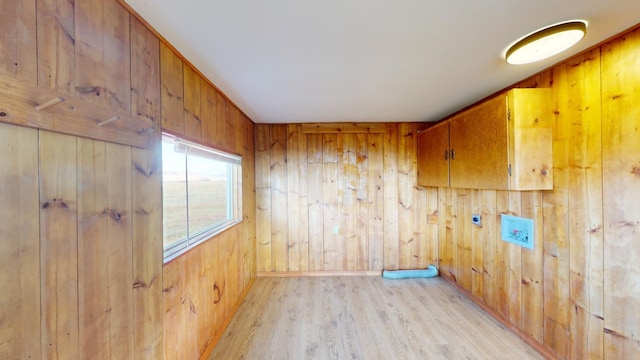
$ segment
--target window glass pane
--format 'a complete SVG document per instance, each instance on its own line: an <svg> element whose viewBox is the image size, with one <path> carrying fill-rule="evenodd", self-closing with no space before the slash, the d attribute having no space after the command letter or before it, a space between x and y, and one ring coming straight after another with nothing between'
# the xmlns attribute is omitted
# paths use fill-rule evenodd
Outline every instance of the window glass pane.
<svg viewBox="0 0 640 360"><path fill-rule="evenodd" d="M188 151L187 156L188 192L189 222L189 232L190 238L200 232L230 219L227 210L229 206L227 193L229 181L228 175L230 165L228 163L220 161L208 156L202 152L194 152Z"/></svg>
<svg viewBox="0 0 640 360"><path fill-rule="evenodd" d="M242 220L241 172L242 158L238 156L175 137L169 134L163 134L162 147L163 169L163 203L164 257L166 263L205 240L238 223Z"/></svg>
<svg viewBox="0 0 640 360"><path fill-rule="evenodd" d="M176 152L173 140L163 140L162 145L163 187L163 215L164 247L175 243L180 240L187 238L187 194L185 154Z"/></svg>

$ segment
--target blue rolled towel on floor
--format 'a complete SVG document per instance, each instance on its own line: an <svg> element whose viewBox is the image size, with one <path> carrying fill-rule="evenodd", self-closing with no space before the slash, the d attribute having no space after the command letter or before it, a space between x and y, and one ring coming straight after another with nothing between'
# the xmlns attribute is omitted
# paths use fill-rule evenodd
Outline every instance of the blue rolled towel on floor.
<svg viewBox="0 0 640 360"><path fill-rule="evenodd" d="M382 270L382 278L393 279L418 278L427 278L434 277L438 276L438 270L434 265L430 265L427 269L409 270Z"/></svg>

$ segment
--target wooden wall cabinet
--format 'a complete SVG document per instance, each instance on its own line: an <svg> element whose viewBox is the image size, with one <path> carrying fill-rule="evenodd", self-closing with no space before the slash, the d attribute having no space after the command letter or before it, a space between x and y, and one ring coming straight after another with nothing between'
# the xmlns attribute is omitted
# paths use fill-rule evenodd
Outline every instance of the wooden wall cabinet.
<svg viewBox="0 0 640 360"><path fill-rule="evenodd" d="M449 187L449 156L450 152L449 141L450 122L446 121L420 132L417 138L417 150L418 184L424 186L445 187Z"/></svg>
<svg viewBox="0 0 640 360"><path fill-rule="evenodd" d="M551 93L549 89L513 89L508 92L494 97L420 133L418 139L418 185L427 186L478 189L511 190L549 190L553 188L553 177Z"/></svg>

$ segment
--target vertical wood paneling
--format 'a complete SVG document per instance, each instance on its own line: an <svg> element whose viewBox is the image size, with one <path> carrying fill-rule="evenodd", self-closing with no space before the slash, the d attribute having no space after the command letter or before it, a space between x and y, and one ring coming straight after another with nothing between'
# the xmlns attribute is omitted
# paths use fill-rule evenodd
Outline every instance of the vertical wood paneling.
<svg viewBox="0 0 640 360"><path fill-rule="evenodd" d="M553 91L554 107L558 112L553 131L554 141L553 148L554 154L554 191L543 193L544 241L544 343L561 357L567 357L568 351L569 329L568 330L569 304L569 238L568 227L569 223L568 172L568 157L571 134L571 118L564 111L567 101L566 95L558 91ZM563 76L556 67L552 72L554 83L557 76Z"/></svg>
<svg viewBox="0 0 640 360"><path fill-rule="evenodd" d="M298 128L296 134L298 146L298 151L297 155L298 159L297 175L298 179L298 189L297 191L299 200L298 204L299 220L299 225L297 235L299 247L299 269L302 271L309 271L309 256L309 211L308 200L309 192L308 185L307 140L306 135L302 133L300 128ZM316 189L311 190L316 192Z"/></svg>
<svg viewBox="0 0 640 360"><path fill-rule="evenodd" d="M79 218L78 243L78 269L80 341L80 357L85 358L105 357L126 358L133 358L133 324L130 320L133 316L133 307L131 287L132 279L131 267L125 267L121 265L132 263L131 212L131 152L129 147L84 139L78 139L78 214Z"/></svg>
<svg viewBox="0 0 640 360"><path fill-rule="evenodd" d="M300 144L298 136L298 125L294 124L289 124L286 129L287 133L286 143L287 159L286 157L287 203L288 235L287 254L288 252L287 267L287 271L300 271L301 246L299 233L301 229L300 222L300 198L299 196L301 184L300 174L298 170L300 163L298 154L300 153Z"/></svg>
<svg viewBox="0 0 640 360"><path fill-rule="evenodd" d="M398 225L399 257L398 266L402 269L410 269L413 265L413 252L414 246L417 241L414 237L414 218L413 189L416 179L417 174L414 167L414 158L416 150L415 133L414 134L413 124L403 123L398 125L397 165L398 215Z"/></svg>
<svg viewBox="0 0 640 360"><path fill-rule="evenodd" d="M368 235L369 221L369 202L368 195L369 189L367 169L369 164L368 159L368 147L366 134L356 134L356 145L355 149L356 169L355 177L356 185L356 214L355 233L358 251L357 258L357 270L362 271L369 270L369 239Z"/></svg>
<svg viewBox="0 0 640 360"><path fill-rule="evenodd" d="M427 250L426 258L427 260L427 265L434 265L439 268L439 250L438 252L439 244L439 220L440 216L438 210L438 189L434 187L428 187L426 190L426 214L427 232L426 245L424 246ZM426 218L422 217L422 222Z"/></svg>
<svg viewBox="0 0 640 360"><path fill-rule="evenodd" d="M632 359L640 356L638 341L640 326L637 316L630 316L630 311L636 313L640 302L640 266L638 262L640 255L640 243L637 238L640 227L640 208L637 204L640 182L640 129L639 125L640 113L640 90L638 86L640 79L640 29L616 40L602 47L602 139L604 222L604 294L605 355L614 358Z"/></svg>
<svg viewBox="0 0 640 360"><path fill-rule="evenodd" d="M270 150L271 204L273 210L271 214L272 221L271 230L271 250L272 264L274 271L286 271L288 266L288 221L287 216L288 212L287 197L287 136L286 125L276 125L271 128Z"/></svg>
<svg viewBox="0 0 640 360"><path fill-rule="evenodd" d="M457 211L454 218L455 224L455 234L454 243L456 247L456 274L459 284L468 291L472 291L472 267L468 264L472 264L471 231L471 190L462 189L454 190L457 194Z"/></svg>
<svg viewBox="0 0 640 360"><path fill-rule="evenodd" d="M323 233L323 270L338 270L342 269L343 259L337 256L341 251L341 245L338 241L338 237L340 232L340 226L338 213L339 209L338 204L339 200L338 193L338 153L337 136L334 134L324 134L322 148L322 163L323 169L322 173Z"/></svg>
<svg viewBox="0 0 640 360"><path fill-rule="evenodd" d="M514 324L521 324L521 311L522 294L521 292L522 278L521 274L522 270L522 248L513 244L508 243L509 260L508 269L509 281L508 285L509 289L508 292L509 298L508 307L509 319ZM508 194L508 209L507 213L517 216L521 216L521 192L510 191Z"/></svg>
<svg viewBox="0 0 640 360"><path fill-rule="evenodd" d="M189 66L183 66L184 96L184 135L198 141L202 141L201 111L201 92L202 84L201 77ZM209 108L209 106L202 106L202 108ZM207 99L204 95L202 98Z"/></svg>
<svg viewBox="0 0 640 360"><path fill-rule="evenodd" d="M187 273L185 270L189 259L188 255L177 258L164 267L163 272L163 296L164 322L171 325L165 327L165 339L164 346L165 358L185 359L198 357L197 350L195 341L190 340L190 337L195 336L197 340L197 330L189 327L189 311L191 310L187 291Z"/></svg>
<svg viewBox="0 0 640 360"><path fill-rule="evenodd" d="M602 160L600 75L600 51L595 50L558 67L558 92L564 93L563 98L571 101L562 105L561 111L572 118L568 178L569 184L568 191L570 210L569 222L570 286L571 305L574 310L569 312L570 318L570 358L602 358L604 333L603 272L602 203Z"/></svg>
<svg viewBox="0 0 640 360"><path fill-rule="evenodd" d="M160 43L160 69L161 91L161 108L162 128L168 130L177 134L184 135L185 130L184 121L184 93L183 70L183 62L166 44Z"/></svg>
<svg viewBox="0 0 640 360"><path fill-rule="evenodd" d="M496 269L497 301L497 311L508 320L509 318L509 308L510 304L509 293L510 276L509 272L510 256L509 248L512 245L501 240L501 236L498 232L497 237L496 251L497 265ZM495 228L499 230L501 229L501 214L508 214L509 198L509 193L506 191L496 191L496 207Z"/></svg>
<svg viewBox="0 0 640 360"><path fill-rule="evenodd" d="M134 359L164 358L162 291L162 232L161 181L160 172L161 154L159 145L160 129L160 83L159 40L138 21L132 18L131 27L131 87L131 111L132 115L151 120L156 130L153 136L148 150L132 148L132 176L131 180L132 198L132 212L131 216L133 243L132 253L133 261L133 286Z"/></svg>
<svg viewBox="0 0 640 360"><path fill-rule="evenodd" d="M637 283L637 245L632 241L639 221L633 202L636 198L639 161L637 121L639 108L636 84L640 76L637 64L640 34L638 30L521 82L517 87L545 87L553 89L554 189L549 191L508 192L504 191L445 188L426 188L426 206L412 188L412 228L411 264L415 267L422 253L417 219L426 219L429 251L426 256L439 262L441 274L466 288L509 322L560 358L609 358L632 359L638 357L637 336L639 332L637 320L628 310L636 308L640 300L633 284ZM407 260L402 241L407 219L400 208L404 198L402 179L410 158L403 134L405 125L388 124L386 134L367 134L367 180L369 269L400 267ZM325 250L325 268L310 266L310 270L333 270L335 263L348 261L352 248L338 259L332 251L335 247L334 226L344 227L348 222L338 223L348 191L348 156L334 157L345 140L344 134L307 134L307 152L310 249L317 245ZM524 249L501 240L501 214L512 214L534 219L536 236L534 250ZM470 226L470 213L482 214L482 227ZM314 208L325 208L314 215Z"/></svg>
<svg viewBox="0 0 640 360"><path fill-rule="evenodd" d="M500 239L498 223L499 217L497 210L497 192L493 190L483 190L480 195L482 199L482 209L481 214L482 218L483 256L483 299L494 310L498 310L498 298L499 294L498 281L498 264L500 260L498 257L498 248L500 245Z"/></svg>
<svg viewBox="0 0 640 360"><path fill-rule="evenodd" d="M275 219L275 211L265 222L265 228L258 227L258 241L264 249L258 256L258 263L263 266L258 272L355 271L376 271L388 267L384 257L390 254L385 249L385 235L395 255L388 257L393 267L399 268L401 257L400 235L404 236L404 268L426 268L428 263L438 263L437 244L438 197L436 187L429 190L416 186L416 124L385 125L389 133L303 133L300 124L283 125L259 125L256 131L257 141L256 156L270 156L262 167L257 159L256 180L260 182L282 182L285 186L286 202L277 207L281 213L284 208L288 214L285 218ZM277 157L286 159L286 172L274 171L280 162L274 159L273 147L286 135L286 146L277 151ZM288 239L286 243L274 238L276 231L266 232L266 226L282 228ZM279 256L284 259L285 270L276 270L274 259ZM385 222L385 210L398 220ZM286 134L274 136L274 131L281 131L286 128ZM270 147L261 150L268 138ZM268 199L274 201L273 188ZM431 214L430 223L427 214L430 205ZM274 250L286 255L274 255ZM257 205L257 212L265 208ZM385 188L391 189L385 194Z"/></svg>
<svg viewBox="0 0 640 360"><path fill-rule="evenodd" d="M75 137L40 131L39 135L40 183L40 241L41 303L42 357L49 359L62 359L79 358L78 317L78 270L77 204L76 159L77 149Z"/></svg>
<svg viewBox="0 0 640 360"><path fill-rule="evenodd" d="M339 186L339 192L342 192L342 200L340 205L341 221L342 247L343 269L350 271L356 271L358 267L359 245L357 234L357 193L358 189L357 178L356 151L356 134L345 134L339 137L342 141L342 156L340 162L339 176L342 180Z"/></svg>
<svg viewBox="0 0 640 360"><path fill-rule="evenodd" d="M470 288L471 293L479 298L482 298L484 293L484 251L487 246L486 239L483 235L482 226L470 225L471 231L470 237L471 257L471 290ZM480 215L482 221L482 207L480 190L470 190L470 209L469 214L476 214Z"/></svg>
<svg viewBox="0 0 640 360"><path fill-rule="evenodd" d="M384 233L383 241L384 247L384 269L399 269L400 265L399 222L399 212L398 207L399 201L398 160L398 124L389 124L384 139L383 147L384 197L383 211Z"/></svg>
<svg viewBox="0 0 640 360"><path fill-rule="evenodd" d="M7 161L20 160L20 167L3 162L0 176L19 176L20 182L10 187L10 200L20 196L20 206L14 206L4 218L20 215L20 223L5 236L19 238L10 254L8 247L0 247L0 258L11 257L2 264L10 267L16 290L10 297L20 302L11 305L12 314L1 317L3 326L9 323L10 337L0 332L0 358L164 358L164 317L175 320L179 329L197 329L179 340L186 345L167 342L168 358L196 358L210 347L216 333L231 314L241 293L255 275L255 219L253 123L212 87L210 97L221 101L204 104L201 92L206 81L190 69L183 70L184 61L158 39L115 0L92 0L77 2L62 0L28 0L24 1L0 1L0 11L8 20L2 26L0 72L21 80L69 93L81 94L90 102L109 108L115 108L152 121L156 129L149 149L140 149L30 129L31 137L24 134L25 129L2 131L0 136L11 135L3 144L11 147L6 153L20 153ZM227 139L227 150L245 155L245 217L243 223L229 232L222 244L214 242L220 251L209 251L220 257L215 265L223 264L214 283L208 255L182 263L190 272L173 288L174 274L168 269L167 293L176 292L164 315L161 231L161 184L159 155L160 123L170 131L200 140L197 119L205 110L212 120L216 141ZM219 316L209 322L192 322L200 307L203 315L210 309L202 305L213 299L220 306ZM231 114L218 129L216 118L219 104ZM30 184L40 188L30 192L32 203L23 190ZM34 230L37 237L29 237L26 229ZM179 332L170 332L171 339L181 336ZM200 293L200 285L212 285ZM29 247L29 240L36 241L35 247ZM5 291L14 292L7 284ZM185 88L188 101L183 100Z"/></svg>
<svg viewBox="0 0 640 360"><path fill-rule="evenodd" d="M245 239L244 255L245 271L243 289L247 289L251 282L255 279L257 270L256 267L256 244L257 240L256 205L256 184L255 157L254 124L249 118L245 117L245 138L244 142L245 146L245 151L243 161L243 204Z"/></svg>
<svg viewBox="0 0 640 360"><path fill-rule="evenodd" d="M28 358L41 359L40 308L39 229L38 168L38 153L37 148L38 134L37 130L0 123L0 151L3 155L0 159L0 181L3 185L0 189L0 203L9 205L0 208L0 216L3 220L0 224L0 253L0 280L3 290L0 300L0 358L11 359Z"/></svg>
<svg viewBox="0 0 640 360"><path fill-rule="evenodd" d="M37 0L37 45L38 85L57 89L72 94L75 90L75 16L74 3L66 0Z"/></svg>
<svg viewBox="0 0 640 360"><path fill-rule="evenodd" d="M271 165L270 144L270 126L258 124L255 128L256 147L255 151L256 191L256 211L257 245L257 270L260 272L272 271L272 253L271 248L272 230L271 182L270 169Z"/></svg>
<svg viewBox="0 0 640 360"><path fill-rule="evenodd" d="M542 211L542 197L541 192L532 191L530 192L522 192L521 197L522 217L533 219L535 223L534 232L534 250L521 249L521 257L522 261L521 272L522 278L521 293L522 297L521 308L521 329L541 344L543 341L544 312L543 305L543 255L544 221Z"/></svg>
<svg viewBox="0 0 640 360"><path fill-rule="evenodd" d="M0 12L5 20L0 23L0 34L4 34L0 39L0 73L22 80L32 83L37 83L36 29L36 0L17 1L13 0L0 0Z"/></svg>
<svg viewBox="0 0 640 360"><path fill-rule="evenodd" d="M451 191L453 191L449 188L438 188L438 212L439 216L438 231L439 238L438 240L439 271L441 276L451 279L453 274L452 270L454 251L451 234L452 228L452 222L451 218L452 214Z"/></svg>
<svg viewBox="0 0 640 360"><path fill-rule="evenodd" d="M121 5L114 1L96 0L88 0L75 3L75 75L76 84L75 93L86 97L86 101L121 109L128 112L130 108L130 55L129 14Z"/></svg>
<svg viewBox="0 0 640 360"><path fill-rule="evenodd" d="M210 144L223 148L226 146L225 139L227 135L226 127L226 105L227 101L222 94L214 90L215 94L215 131L214 142ZM214 125L213 123L208 126L213 129Z"/></svg>
<svg viewBox="0 0 640 360"><path fill-rule="evenodd" d="M235 132L236 132L235 125L235 115L236 109L234 105L230 102L225 100L225 115L224 129L225 131L220 134L227 134L224 137L223 148L227 149L232 152L234 152L236 147L235 141L236 137Z"/></svg>
<svg viewBox="0 0 640 360"><path fill-rule="evenodd" d="M368 210L369 217L368 222L369 256L369 270L382 270L384 267L384 244L383 240L384 236L384 206L384 172L383 168L384 154L383 149L384 135L380 134L370 134L368 137L368 147L367 151L368 157L368 168L367 175L369 207Z"/></svg>
<svg viewBox="0 0 640 360"><path fill-rule="evenodd" d="M309 251L309 271L315 271L324 270L324 239L323 202L323 171L324 167L322 158L323 154L323 139L322 134L311 134L307 136L307 182L309 191L307 200L308 202L308 221Z"/></svg>
<svg viewBox="0 0 640 360"><path fill-rule="evenodd" d="M201 108L199 112L200 114L200 129L202 142L208 144L215 144L216 140L219 136L217 133L217 116L216 109L217 93L211 85L205 81L201 80L200 82L201 86L200 91L200 104Z"/></svg>

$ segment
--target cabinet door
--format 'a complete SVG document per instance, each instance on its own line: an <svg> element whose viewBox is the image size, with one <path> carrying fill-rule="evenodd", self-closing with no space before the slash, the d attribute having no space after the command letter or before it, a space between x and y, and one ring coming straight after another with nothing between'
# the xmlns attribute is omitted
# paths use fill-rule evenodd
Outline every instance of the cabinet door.
<svg viewBox="0 0 640 360"><path fill-rule="evenodd" d="M551 93L550 89L514 89L508 92L508 100L510 116L509 127L510 163L512 167L512 172L510 190L548 190L553 189L553 147L552 126Z"/></svg>
<svg viewBox="0 0 640 360"><path fill-rule="evenodd" d="M450 171L451 187L456 188L488 189L507 190L509 185L508 178L508 133L506 96L500 95L484 102L452 118L450 122L450 145L452 153L450 157Z"/></svg>
<svg viewBox="0 0 640 360"><path fill-rule="evenodd" d="M449 122L437 125L418 134L418 147L417 151L418 173L418 185L424 186L449 187L449 163L448 159L449 139Z"/></svg>

